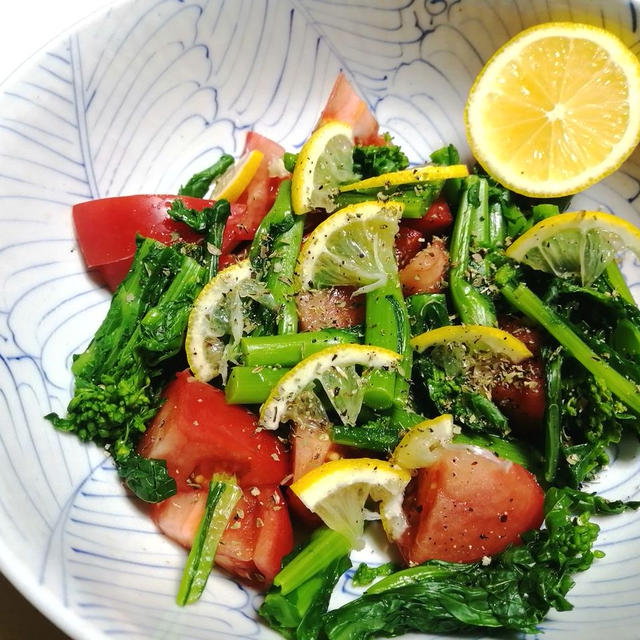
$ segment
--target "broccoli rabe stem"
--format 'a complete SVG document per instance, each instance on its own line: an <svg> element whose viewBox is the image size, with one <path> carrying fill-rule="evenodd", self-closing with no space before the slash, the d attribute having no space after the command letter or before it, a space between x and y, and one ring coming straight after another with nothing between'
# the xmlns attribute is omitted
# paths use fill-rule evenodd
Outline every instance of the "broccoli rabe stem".
<svg viewBox="0 0 640 640"><path fill-rule="evenodd" d="M416 193L413 189L407 190L398 189L387 193L383 190L377 189L371 189L338 193L334 198L334 203L337 208L377 199L381 193L390 198L395 202L401 202L403 206L403 218L417 219L422 218L440 193L445 183L444 181L433 181L421 183L420 191Z"/></svg>
<svg viewBox="0 0 640 640"><path fill-rule="evenodd" d="M282 367L262 366L254 367L234 366L231 371L225 387L225 397L228 404L260 404L264 402L278 382L290 369Z"/></svg>
<svg viewBox="0 0 640 640"><path fill-rule="evenodd" d="M452 235L450 255L452 265L449 276L449 288L453 304L463 324L498 326L493 302L467 281L471 243L473 238L482 239L489 243L488 233L491 228L487 221L488 215L488 186L486 180L470 175L465 181L465 187L462 193Z"/></svg>
<svg viewBox="0 0 640 640"><path fill-rule="evenodd" d="M269 365L278 366L293 366L305 358L329 346L340 344L358 343L361 339L360 330L338 329L329 328L317 331L275 336L246 337L241 339L240 344L244 364L248 367Z"/></svg>
<svg viewBox="0 0 640 640"><path fill-rule="evenodd" d="M324 570L330 563L351 551L351 544L347 538L338 532L323 527L315 532L307 546L275 576L273 584L280 589L282 596L290 593L318 573Z"/></svg>
<svg viewBox="0 0 640 640"><path fill-rule="evenodd" d="M395 403L401 405L407 402L412 363L412 350L409 343L410 337L410 327L408 314L397 272L389 275L386 285L366 294L365 307L365 333L364 340L366 344L383 347L401 354L403 358L398 372L377 370L372 372L367 379L364 400L366 405L376 409L387 409Z"/></svg>
<svg viewBox="0 0 640 640"><path fill-rule="evenodd" d="M632 305L637 306L634 298L623 276L616 260L612 260L607 266L604 273L607 280L611 287L627 302Z"/></svg>
<svg viewBox="0 0 640 640"><path fill-rule="evenodd" d="M221 175L234 163L234 159L231 155L223 154L213 165L199 173L194 174L186 184L179 188L178 195L190 196L192 197L203 198L206 194L212 182Z"/></svg>
<svg viewBox="0 0 640 640"><path fill-rule="evenodd" d="M304 216L294 216L291 205L291 182L285 179L281 184L273 206L260 224L250 250L250 257L252 265L272 295L278 308L277 313L277 330L279 335L296 333L298 326L298 316L294 297L293 278L295 267L301 244L304 228Z"/></svg>
<svg viewBox="0 0 640 640"><path fill-rule="evenodd" d="M550 308L524 284L513 281L514 269L508 265L500 269L496 275L496 280L503 296L510 304L528 317L542 325L562 346L592 374L603 381L612 393L628 406L636 412L640 414L640 395L636 384L628 380L608 364L587 345L567 324L563 319Z"/></svg>
<svg viewBox="0 0 640 640"><path fill-rule="evenodd" d="M556 476L560 450L561 432L562 371L563 355L562 350L552 350L548 348L543 351L543 356L545 363L545 413L544 417L545 433L544 479L551 484Z"/></svg>

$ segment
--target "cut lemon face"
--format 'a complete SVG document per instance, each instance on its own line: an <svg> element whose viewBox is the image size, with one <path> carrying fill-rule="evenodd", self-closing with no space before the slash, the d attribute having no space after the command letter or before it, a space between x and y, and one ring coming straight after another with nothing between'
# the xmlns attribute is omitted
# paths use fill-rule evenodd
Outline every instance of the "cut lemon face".
<svg viewBox="0 0 640 640"><path fill-rule="evenodd" d="M342 459L328 462L309 472L291 485L291 489L309 509L318 515L328 527L344 535L356 546L363 532L366 512L365 503L369 497L379 503L380 516L387 535L393 540L398 539L405 530L407 525L402 508L404 491L411 478L408 471L385 461L374 459L363 458L359 459Z"/></svg>
<svg viewBox="0 0 640 640"><path fill-rule="evenodd" d="M444 446L450 443L454 434L453 416L449 414L444 414L433 419L423 421L410 429L404 436L393 452L390 461L406 469L416 469L430 466L437 460L439 450Z"/></svg>
<svg viewBox="0 0 640 640"><path fill-rule="evenodd" d="M466 165L456 165L446 166L426 165L428 166L418 167L380 175L339 187L339 192L345 192L355 190L363 190L376 188L383 189L388 189L393 186L414 184L418 184L424 182L437 181L455 178L461 178L469 175Z"/></svg>
<svg viewBox="0 0 640 640"><path fill-rule="evenodd" d="M257 284L252 278L252 272L249 260L245 260L228 267L215 276L202 290L196 299L188 321L185 347L188 363L192 372L197 379L206 382L221 374L226 378L226 363L234 344L239 343L244 331L244 312L242 298L255 293L253 290ZM225 344L223 336L230 336L230 340Z"/></svg>
<svg viewBox="0 0 640 640"><path fill-rule="evenodd" d="M335 208L332 197L337 191L340 184L357 178L353 171L353 133L350 125L337 121L331 121L316 130L303 146L298 156L292 177L292 204L295 214L301 214L319 208L331 211Z"/></svg>
<svg viewBox="0 0 640 640"><path fill-rule="evenodd" d="M231 202L236 201L249 184L256 173L265 155L260 150L253 150L246 153L239 159L216 181L209 197L214 200L225 199Z"/></svg>
<svg viewBox="0 0 640 640"><path fill-rule="evenodd" d="M390 350L374 346L350 344L341 344L324 349L304 359L283 376L261 407L260 416L260 426L272 430L277 429L280 423L289 419L296 414L296 401L304 396L314 382L318 381L323 385L329 399L345 424L354 424L362 403L363 387L360 374L356 370L356 366L372 369L398 369L402 356Z"/></svg>
<svg viewBox="0 0 640 640"><path fill-rule="evenodd" d="M296 276L302 289L308 289L342 285L359 287L353 295L371 291L385 284L388 277L396 268L394 244L403 210L402 203L370 201L347 206L327 218L311 233L301 249L296 268Z"/></svg>
<svg viewBox="0 0 640 640"><path fill-rule="evenodd" d="M455 345L464 345L469 352L483 351L488 352L495 356L504 358L516 363L531 357L531 353L524 343L507 332L496 328L479 325L456 325L441 327L421 334L411 340L412 347L420 353L432 347L443 347Z"/></svg>
<svg viewBox="0 0 640 640"><path fill-rule="evenodd" d="M640 230L630 223L616 216L601 212L580 211L571 213L564 213L542 220L517 239L505 252L508 257L542 271L561 277L579 277L584 285L588 285L599 276L618 251L627 248L640 257Z"/></svg>
<svg viewBox="0 0 640 640"><path fill-rule="evenodd" d="M527 29L505 44L482 69L471 89L465 111L467 136L473 154L490 175L512 190L529 196L554 197L576 193L616 170L634 149L640 138L640 61L613 33L590 25L558 22L543 24Z"/></svg>

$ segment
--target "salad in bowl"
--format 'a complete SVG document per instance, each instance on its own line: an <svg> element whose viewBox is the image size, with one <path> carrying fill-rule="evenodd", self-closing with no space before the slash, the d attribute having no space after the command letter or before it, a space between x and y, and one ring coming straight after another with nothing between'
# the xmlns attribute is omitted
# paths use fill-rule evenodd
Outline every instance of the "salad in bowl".
<svg viewBox="0 0 640 640"><path fill-rule="evenodd" d="M174 195L136 195L88 201L73 207L73 220L83 260L114 292L107 315L85 351L73 357L75 389L65 415L47 415L54 427L106 447L126 488L144 503L160 531L190 551L176 597L178 606L194 603L203 595L213 564L265 593L257 614L286 638L364 639L415 631L435 634L499 629L535 633L550 609L568 611L574 577L604 555L595 545L600 527L591 518L636 510L640 502L607 499L585 488L610 462L611 448L636 431L640 402L640 313L616 261L619 251L640 254L640 230L616 215L597 211L570 211L572 195L612 172L631 154L640 137L640 62L612 33L579 23L545 23L523 31L501 48L482 70L470 92L465 113L467 134L478 163L463 163L454 144L434 150L425 164L412 165L341 72L312 132L296 154L256 131L248 132L242 156L223 155L191 177ZM350 580L365 591L343 606L330 605L335 586L352 567L351 552L365 546L365 532L378 529L387 540L388 563L360 564Z"/></svg>

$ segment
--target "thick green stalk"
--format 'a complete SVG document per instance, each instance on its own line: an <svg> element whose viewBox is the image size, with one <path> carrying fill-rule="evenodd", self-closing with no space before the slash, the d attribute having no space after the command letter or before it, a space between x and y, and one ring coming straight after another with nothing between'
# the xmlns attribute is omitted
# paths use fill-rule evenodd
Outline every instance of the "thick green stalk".
<svg viewBox="0 0 640 640"><path fill-rule="evenodd" d="M632 305L637 306L634 298L623 276L616 260L614 259L609 263L605 269L605 276L611 287L627 302Z"/></svg>
<svg viewBox="0 0 640 640"><path fill-rule="evenodd" d="M545 368L545 414L544 418L545 428L545 444L544 477L547 482L552 483L556 475L560 450L561 438L562 372L563 355L560 350L554 351L544 350Z"/></svg>
<svg viewBox="0 0 640 640"><path fill-rule="evenodd" d="M450 256L452 265L449 276L449 288L454 306L462 323L492 326L498 326L494 307L490 299L475 288L467 281L469 264L469 256L472 238L476 232L484 234L484 221L488 213L488 189L486 180L470 175L465 181L465 189L462 194L457 216L455 220L451 243Z"/></svg>
<svg viewBox="0 0 640 640"><path fill-rule="evenodd" d="M262 366L266 365L275 366L293 366L305 358L327 347L339 344L357 343L361 341L360 331L347 329L333 329L329 328L317 331L275 336L246 337L241 339L240 344L244 364L248 367Z"/></svg>
<svg viewBox="0 0 640 640"><path fill-rule="evenodd" d="M368 376L363 403L375 409L387 409L395 403L402 405L407 402L412 363L412 350L409 344L410 336L410 327L408 313L397 274L397 272L389 276L387 283L383 286L366 294L365 313L365 344L383 347L401 354L403 358L400 368L397 372L376 370Z"/></svg>
<svg viewBox="0 0 640 640"><path fill-rule="evenodd" d="M636 384L632 383L610 366L587 345L563 320L529 289L523 284L514 285L510 281L503 284L499 283L500 289L506 300L517 309L540 324L577 360L591 373L605 383L611 392L636 412L640 414L640 395Z"/></svg>
<svg viewBox="0 0 640 640"><path fill-rule="evenodd" d="M421 183L421 190L417 194L413 189L414 184L410 190L398 190L386 192L380 189L370 189L359 191L350 191L337 194L333 200L338 209L346 206L378 199L380 193L396 202L400 202L404 205L403 218L417 219L423 217L431 205L437 198L445 181L435 181L426 183Z"/></svg>
<svg viewBox="0 0 640 640"><path fill-rule="evenodd" d="M304 216L297 216L293 213L291 205L291 180L284 180L281 184L274 204L261 223L257 231L250 250L251 263L273 297L277 306L277 326L278 334L292 334L297 332L298 324L298 316L294 298L293 281L294 271L302 240L304 228Z"/></svg>
<svg viewBox="0 0 640 640"><path fill-rule="evenodd" d="M285 595L297 588L316 574L324 569L334 560L351 551L351 544L348 539L338 532L324 528L315 531L308 545L275 576L273 583L276 587L280 587L281 593Z"/></svg>
<svg viewBox="0 0 640 640"><path fill-rule="evenodd" d="M231 371L225 387L225 397L228 404L261 404L266 400L269 394L278 382L289 370L289 368L264 366L253 367L235 366Z"/></svg>
<svg viewBox="0 0 640 640"><path fill-rule="evenodd" d="M206 209L207 219L207 225L203 248L204 262L208 267L208 274L210 280L217 275L219 268L219 260L225 226L231 212L228 200L219 200L211 209Z"/></svg>
<svg viewBox="0 0 640 640"><path fill-rule="evenodd" d="M449 325L450 323L445 294L433 293L435 294L416 294L406 298L406 303L409 315L412 335L416 336L427 331L444 326Z"/></svg>

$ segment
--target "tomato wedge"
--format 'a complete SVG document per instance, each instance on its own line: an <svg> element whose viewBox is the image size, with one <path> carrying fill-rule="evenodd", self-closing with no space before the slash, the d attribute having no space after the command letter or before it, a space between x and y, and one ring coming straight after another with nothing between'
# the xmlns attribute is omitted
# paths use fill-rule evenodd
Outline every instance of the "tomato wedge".
<svg viewBox="0 0 640 640"><path fill-rule="evenodd" d="M337 120L344 122L352 126L355 140L357 144L382 146L386 144L385 138L379 134L379 126L377 121L364 100L357 94L342 71L336 79L326 104L316 125L316 129L328 121Z"/></svg>
<svg viewBox="0 0 640 640"><path fill-rule="evenodd" d="M138 450L145 457L166 460L169 473L176 481L179 492L204 484L216 472L225 472L236 476L238 483L241 487L260 485L279 485L289 473L289 456L277 438L270 432L257 430L257 419L253 414L240 406L228 405L225 400L224 392L194 378L185 370L165 390L166 401L141 439Z"/></svg>
<svg viewBox="0 0 640 640"><path fill-rule="evenodd" d="M435 465L419 470L414 487L415 493L405 500L405 509L411 526L398 545L405 559L410 565L433 559L455 562L471 562L499 553L509 545L520 543L520 534L530 529L539 528L542 522L544 494L533 475L518 464L501 460L490 453L474 448L455 447L444 450Z"/></svg>
<svg viewBox="0 0 640 640"><path fill-rule="evenodd" d="M166 244L171 244L179 240L195 243L200 242L203 237L183 223L174 221L167 215L167 210L174 199L181 198L187 207L199 210L213 205L214 201L183 196L142 194L138 195L107 198L84 202L73 206L72 212L77 241L88 269L93 269L99 272L112 290L120 283L130 268L135 250L136 234L155 239ZM232 205L232 216L241 217L246 209L246 205Z"/></svg>
<svg viewBox="0 0 640 640"><path fill-rule="evenodd" d="M274 175L274 165L275 161L282 158L285 150L281 145L258 133L251 131L246 136L244 154L254 150L262 151L264 157L254 176L235 204L243 205L245 209L233 210L226 226L222 246L222 254L227 254L234 251L240 243L252 240L260 223L273 204L280 184L286 175Z"/></svg>
<svg viewBox="0 0 640 640"><path fill-rule="evenodd" d="M267 584L271 582L281 567L282 558L292 550L293 544L292 528L286 504L278 486L268 485L260 487L245 488L242 497L236 507L236 513L223 534L215 558L216 565L249 582ZM190 548L203 515L207 496L206 489L183 491L151 508L151 517L163 533L186 548Z"/></svg>

